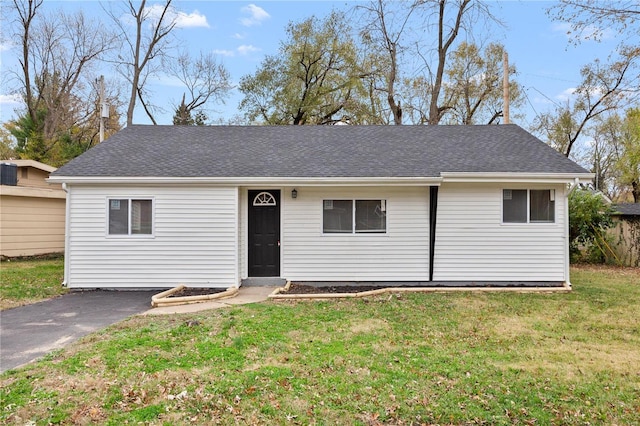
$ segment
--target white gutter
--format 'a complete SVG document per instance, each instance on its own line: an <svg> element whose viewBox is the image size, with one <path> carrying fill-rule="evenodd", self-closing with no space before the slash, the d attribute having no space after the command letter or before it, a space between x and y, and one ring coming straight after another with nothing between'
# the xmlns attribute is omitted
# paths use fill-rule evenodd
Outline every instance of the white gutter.
<svg viewBox="0 0 640 426"><path fill-rule="evenodd" d="M70 192L70 188L68 188L66 183L62 182L62 190L66 193L65 214L65 232L64 265L63 280L62 285L68 288L69 264L69 254L70 232L70 200L71 196Z"/></svg>
<svg viewBox="0 0 640 426"><path fill-rule="evenodd" d="M571 195L579 186L580 183L580 179L576 177L573 184L572 183L567 194L567 197Z"/></svg>
<svg viewBox="0 0 640 426"><path fill-rule="evenodd" d="M489 172L442 172L441 175L444 182L470 182L493 183L499 183L503 182L514 183L542 182L549 183L569 183L577 179L581 182L588 182L592 180L595 175L591 173L584 173L580 174L570 173L525 173L507 172L503 173Z"/></svg>
<svg viewBox="0 0 640 426"><path fill-rule="evenodd" d="M97 177L55 176L49 178L48 181L54 183L93 184L146 185L160 184L165 185L181 185L185 184L196 185L222 185L227 186L231 185L238 186L261 185L286 186L298 185L313 186L348 186L352 185L367 186L439 186L443 179L439 177Z"/></svg>

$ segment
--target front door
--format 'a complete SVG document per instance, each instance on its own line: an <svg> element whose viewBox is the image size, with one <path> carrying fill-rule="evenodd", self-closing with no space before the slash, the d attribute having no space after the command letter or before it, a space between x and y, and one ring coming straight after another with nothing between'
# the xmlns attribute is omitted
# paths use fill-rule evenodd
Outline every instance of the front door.
<svg viewBox="0 0 640 426"><path fill-rule="evenodd" d="M248 195L248 263L248 269L249 277L280 277L280 190L249 190Z"/></svg>

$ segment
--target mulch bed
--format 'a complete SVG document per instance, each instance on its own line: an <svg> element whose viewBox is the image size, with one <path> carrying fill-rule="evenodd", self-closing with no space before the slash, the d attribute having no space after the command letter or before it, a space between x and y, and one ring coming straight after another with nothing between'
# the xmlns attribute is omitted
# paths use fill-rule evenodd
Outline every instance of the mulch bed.
<svg viewBox="0 0 640 426"><path fill-rule="evenodd" d="M177 297L195 296L208 295L220 293L226 291L226 289L216 288L190 288L186 287L168 296L168 298Z"/></svg>
<svg viewBox="0 0 640 426"><path fill-rule="evenodd" d="M315 294L338 293L356 293L387 288L389 286L314 286L292 283L288 291L280 293L283 294Z"/></svg>

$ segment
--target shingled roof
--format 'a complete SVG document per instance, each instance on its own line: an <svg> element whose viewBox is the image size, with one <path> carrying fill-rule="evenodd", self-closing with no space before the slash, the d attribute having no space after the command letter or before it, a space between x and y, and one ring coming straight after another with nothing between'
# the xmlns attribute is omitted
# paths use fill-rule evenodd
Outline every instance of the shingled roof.
<svg viewBox="0 0 640 426"><path fill-rule="evenodd" d="M438 177L444 172L454 172L583 174L588 172L516 125L459 126L165 126L131 125L54 172L52 176L63 177L269 177L277 178L294 177L373 177Z"/></svg>
<svg viewBox="0 0 640 426"><path fill-rule="evenodd" d="M620 204L616 204L612 206L614 211L615 211L614 215L625 216L640 216L640 203L622 203Z"/></svg>

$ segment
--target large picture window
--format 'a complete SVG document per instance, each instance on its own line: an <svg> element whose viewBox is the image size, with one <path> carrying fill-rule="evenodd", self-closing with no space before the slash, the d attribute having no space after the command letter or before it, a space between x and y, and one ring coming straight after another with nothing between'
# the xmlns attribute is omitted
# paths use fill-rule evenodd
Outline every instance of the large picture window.
<svg viewBox="0 0 640 426"><path fill-rule="evenodd" d="M108 200L109 221L108 232L109 235L151 235L153 227L152 218L152 199L146 199L112 198Z"/></svg>
<svg viewBox="0 0 640 426"><path fill-rule="evenodd" d="M323 233L331 234L336 233L386 233L386 200L323 200Z"/></svg>
<svg viewBox="0 0 640 426"><path fill-rule="evenodd" d="M503 223L534 223L538 222L547 223L551 223L555 222L555 190L539 190L503 189Z"/></svg>

